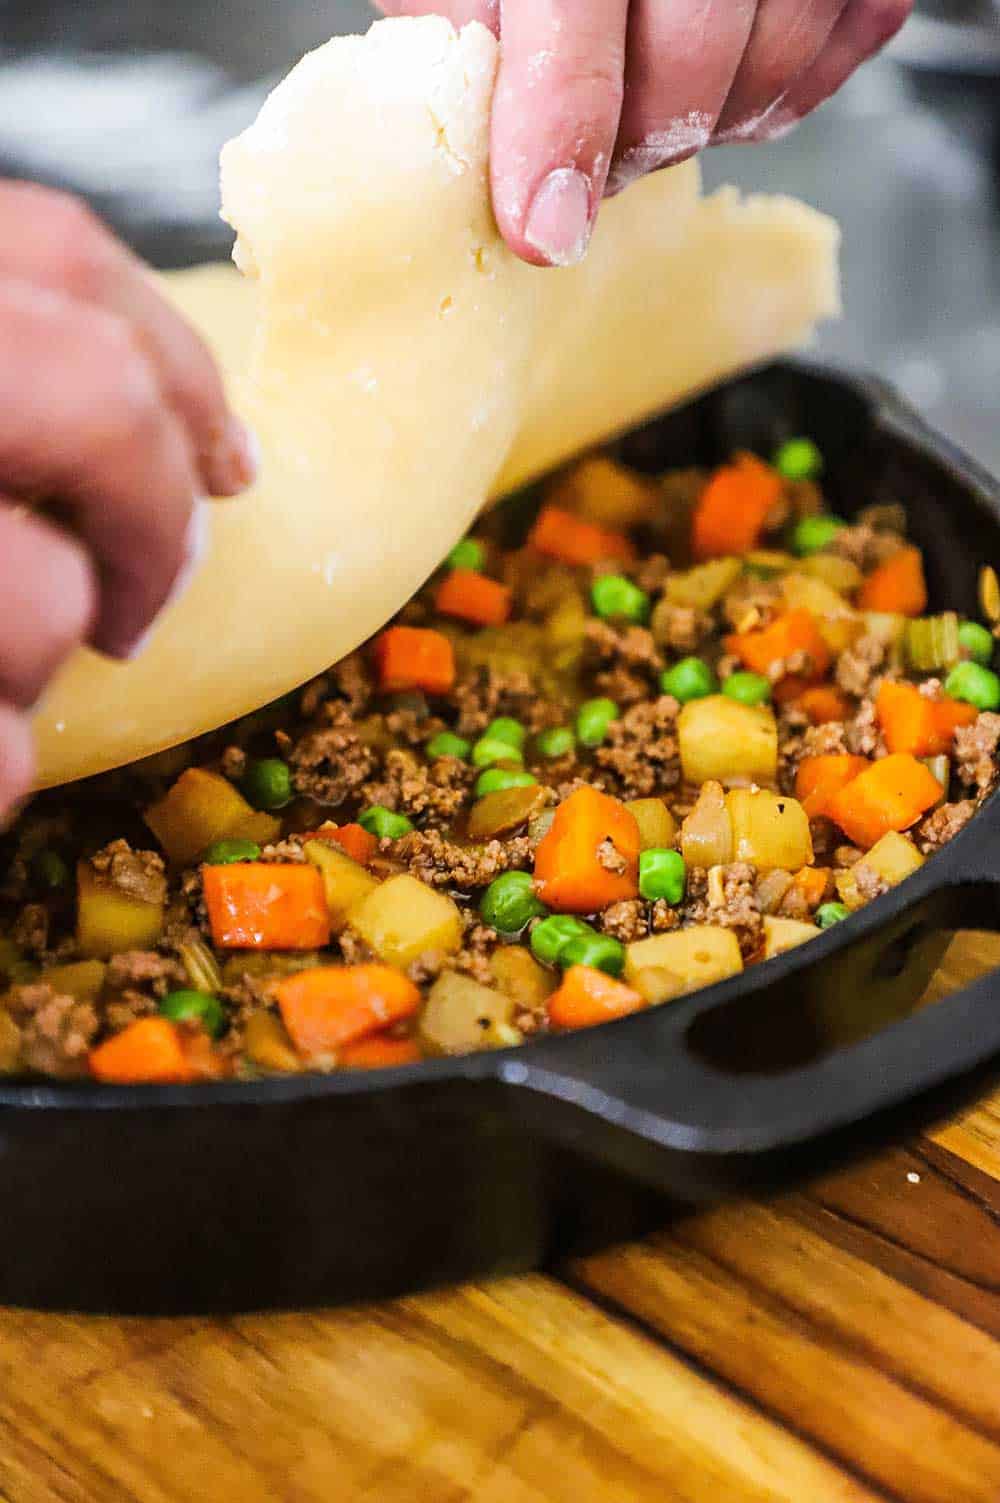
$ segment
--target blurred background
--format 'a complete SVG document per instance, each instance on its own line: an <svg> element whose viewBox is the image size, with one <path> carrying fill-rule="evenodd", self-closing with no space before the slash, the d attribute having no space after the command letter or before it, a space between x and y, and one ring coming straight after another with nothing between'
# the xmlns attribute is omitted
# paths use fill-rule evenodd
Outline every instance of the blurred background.
<svg viewBox="0 0 1000 1503"><path fill-rule="evenodd" d="M888 54L857 76L837 99L779 144L708 152L704 162L708 186L731 180L745 188L792 192L835 215L844 227L845 320L822 333L819 351L831 360L876 371L897 384L935 423L1000 473L1000 0L918 0L918 10ZM186 0L167 6L155 0L0 0L0 172L68 186L86 195L137 248L163 266L228 254L230 236L217 215L217 156L222 142L250 121L269 87L302 52L336 33L365 29L373 13L364 0Z"/></svg>

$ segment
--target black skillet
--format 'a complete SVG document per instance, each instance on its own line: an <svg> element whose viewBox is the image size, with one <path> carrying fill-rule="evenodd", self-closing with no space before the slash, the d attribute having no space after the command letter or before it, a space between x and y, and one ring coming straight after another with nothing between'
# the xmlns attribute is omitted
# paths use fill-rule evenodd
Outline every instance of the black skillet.
<svg viewBox="0 0 1000 1503"><path fill-rule="evenodd" d="M946 1000L913 1012L951 927L996 927L1000 804L994 797L956 840L904 884L806 946L687 999L600 1028L501 1052L380 1072L209 1086L145 1088L4 1084L0 1096L0 1302L93 1310L175 1312L308 1304L389 1295L439 1281L516 1270L641 1229L677 1204L773 1183L927 1119L1000 1074L1000 979L987 975ZM784 435L809 432L825 452L832 505L844 514L876 499L902 500L927 561L932 600L975 616L978 567L1000 559L1000 486L925 427L883 387L796 364L780 364L731 384L621 440L624 457L648 469L719 460L741 445L767 452Z"/></svg>

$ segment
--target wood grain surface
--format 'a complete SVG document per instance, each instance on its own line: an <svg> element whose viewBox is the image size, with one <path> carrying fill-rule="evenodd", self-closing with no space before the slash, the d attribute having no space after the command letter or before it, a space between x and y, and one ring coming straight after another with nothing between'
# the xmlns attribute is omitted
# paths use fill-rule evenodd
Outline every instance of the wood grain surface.
<svg viewBox="0 0 1000 1503"><path fill-rule="evenodd" d="M545 1274L475 1285L363 1309L207 1320L114 1320L0 1311L0 1497L12 1503L190 1503L349 1503L461 1503L670 1503L872 1503L1000 1503L1000 1092L933 1131L777 1198L727 1205L671 1224L641 1243L620 1246ZM1000 939L962 937L954 943L936 980L941 993L1000 960Z"/></svg>

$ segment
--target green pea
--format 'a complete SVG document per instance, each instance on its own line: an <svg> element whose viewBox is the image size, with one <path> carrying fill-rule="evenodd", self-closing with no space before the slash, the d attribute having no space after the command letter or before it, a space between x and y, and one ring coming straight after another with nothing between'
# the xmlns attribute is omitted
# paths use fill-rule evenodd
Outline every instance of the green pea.
<svg viewBox="0 0 1000 1503"><path fill-rule="evenodd" d="M718 683L710 667L700 657L690 656L683 659L661 674L660 686L663 693L670 695L683 704L718 692Z"/></svg>
<svg viewBox="0 0 1000 1503"><path fill-rule="evenodd" d="M806 437L794 437L781 444L773 456L772 464L786 479L796 481L817 478L823 471L823 460L821 452L814 442Z"/></svg>
<svg viewBox="0 0 1000 1503"><path fill-rule="evenodd" d="M367 831L380 839L399 839L414 829L411 821L404 815L391 811L383 806L374 805L364 810L358 817L358 823Z"/></svg>
<svg viewBox="0 0 1000 1503"><path fill-rule="evenodd" d="M680 903L684 897L686 886L686 867L682 856L676 851L664 848L652 848L641 852L639 858L639 888L641 896L648 901L663 899L673 906Z"/></svg>
<svg viewBox="0 0 1000 1503"><path fill-rule="evenodd" d="M965 650L971 660L979 665L987 667L991 664L994 650L994 639L990 631L978 623L966 620L960 626L958 632L959 645Z"/></svg>
<svg viewBox="0 0 1000 1503"><path fill-rule="evenodd" d="M794 551L802 556L816 553L827 547L846 524L842 519L829 515L803 517L796 524L792 533L792 546Z"/></svg>
<svg viewBox="0 0 1000 1503"><path fill-rule="evenodd" d="M772 692L772 685L766 677L749 671L737 671L722 683L722 693L736 702L751 706L763 704L770 700Z"/></svg>
<svg viewBox="0 0 1000 1503"><path fill-rule="evenodd" d="M636 622L646 621L650 606L649 596L629 579L620 575L605 575L594 581L591 590L591 601L596 614L604 619L620 617Z"/></svg>
<svg viewBox="0 0 1000 1503"><path fill-rule="evenodd" d="M624 968L625 958L625 948L620 942L608 935L594 932L571 939L564 947L559 958L560 967L567 968L574 965L582 965L603 971L615 977L620 976Z"/></svg>
<svg viewBox="0 0 1000 1503"><path fill-rule="evenodd" d="M543 758L550 759L560 758L571 753L575 746L575 739L572 731L565 727L549 728L540 733L537 739L537 748L539 753Z"/></svg>
<svg viewBox="0 0 1000 1503"><path fill-rule="evenodd" d="M945 680L944 689L947 695L972 704L981 711L992 711L1000 707L1000 677L990 669L972 661L963 661L956 665Z"/></svg>
<svg viewBox="0 0 1000 1503"><path fill-rule="evenodd" d="M849 917L849 909L841 902L828 902L818 908L815 915L816 924L823 930Z"/></svg>
<svg viewBox="0 0 1000 1503"><path fill-rule="evenodd" d="M487 735L477 740L472 749L472 762L475 767L487 767L500 762L512 762L519 763L523 760L520 749L507 741L491 737Z"/></svg>
<svg viewBox="0 0 1000 1503"><path fill-rule="evenodd" d="M491 767L479 775L474 788L475 798L481 798L490 793L504 791L511 788L536 786L537 780L532 774L520 770Z"/></svg>
<svg viewBox="0 0 1000 1503"><path fill-rule="evenodd" d="M257 809L271 811L279 809L289 802L293 794L291 771L287 763L277 757L250 761L242 781L243 791L250 803Z"/></svg>
<svg viewBox="0 0 1000 1503"><path fill-rule="evenodd" d="M256 842L244 839L218 840L207 847L202 856L202 862L209 865L223 865L246 861L255 861L261 856L261 848Z"/></svg>
<svg viewBox="0 0 1000 1503"><path fill-rule="evenodd" d="M531 930L530 947L535 956L541 963L552 966L560 964L563 953L567 946L576 939L595 935L595 931L583 921L571 915L554 915L544 919Z"/></svg>
<svg viewBox="0 0 1000 1503"><path fill-rule="evenodd" d="M434 736L425 746L425 751L429 758L434 759L449 757L465 760L469 755L471 748L471 742L451 732L443 731Z"/></svg>
<svg viewBox="0 0 1000 1503"><path fill-rule="evenodd" d="M578 739L585 747L596 747L605 740L610 725L619 718L619 708L610 698L598 698L584 702L578 712L576 722L576 734Z"/></svg>
<svg viewBox="0 0 1000 1503"><path fill-rule="evenodd" d="M543 918L549 912L535 894L533 880L529 872L509 871L498 876L486 889L480 903L480 913L485 923L502 933L510 935L519 934L533 918Z"/></svg>
<svg viewBox="0 0 1000 1503"><path fill-rule="evenodd" d="M32 861L33 872L40 886L53 893L66 887L70 879L70 872L66 861L56 851L44 849L37 852Z"/></svg>
<svg viewBox="0 0 1000 1503"><path fill-rule="evenodd" d="M484 733L483 740L495 740L505 742L514 747L520 752L523 747L526 736L526 730L523 724L513 717L505 716L493 720Z"/></svg>
<svg viewBox="0 0 1000 1503"><path fill-rule="evenodd" d="M452 549L447 558L447 563L450 568L480 571L483 567L486 555L485 547L481 542L473 538L469 537L462 540Z"/></svg>
<svg viewBox="0 0 1000 1503"><path fill-rule="evenodd" d="M159 1004L159 1013L176 1023L192 1023L201 1025L212 1037L218 1036L224 1026L224 1013L222 1005L216 996L192 990L177 990L166 995Z"/></svg>

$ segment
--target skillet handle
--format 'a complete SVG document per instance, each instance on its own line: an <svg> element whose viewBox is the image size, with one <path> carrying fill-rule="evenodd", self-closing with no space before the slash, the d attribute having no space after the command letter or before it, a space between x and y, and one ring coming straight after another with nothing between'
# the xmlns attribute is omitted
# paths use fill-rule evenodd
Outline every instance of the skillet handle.
<svg viewBox="0 0 1000 1503"><path fill-rule="evenodd" d="M676 1190L677 1173L664 1171L663 1149L701 1164L689 1189L696 1195L742 1186L749 1165L782 1156L916 1102L1000 1057L1000 967L932 1006L911 1012L948 941L945 928L1000 927L999 878L983 870L989 858L982 838L970 846L957 842L977 854L973 864L939 855L899 888L807 944L737 977L674 1003L592 1030L543 1042L502 1068L506 1082L527 1089L552 1133L651 1181Z"/></svg>

